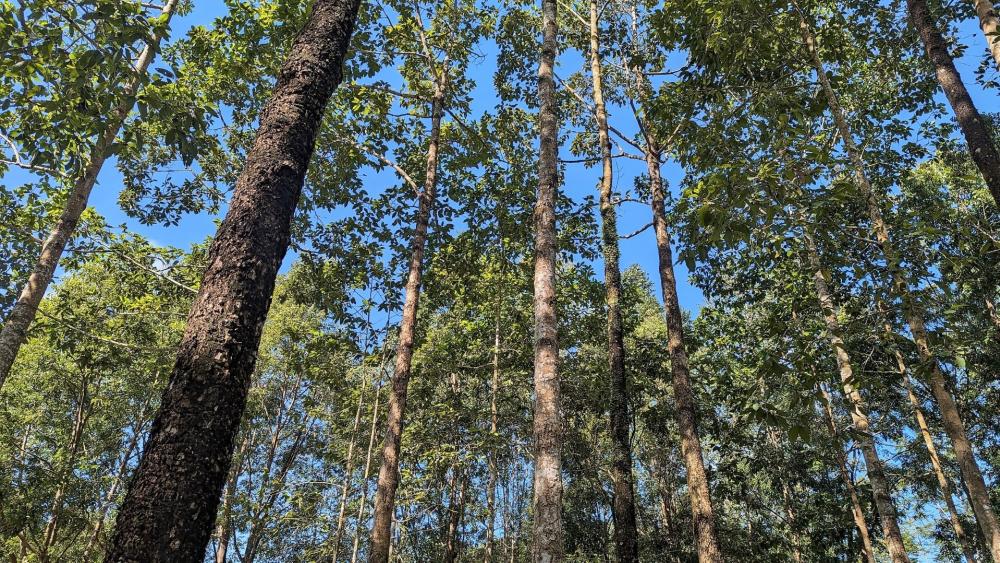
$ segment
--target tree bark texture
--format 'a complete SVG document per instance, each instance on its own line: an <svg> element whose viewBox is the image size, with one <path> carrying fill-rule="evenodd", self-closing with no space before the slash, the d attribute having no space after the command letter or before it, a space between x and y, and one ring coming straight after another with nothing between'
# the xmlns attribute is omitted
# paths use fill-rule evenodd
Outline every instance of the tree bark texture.
<svg viewBox="0 0 1000 563"><path fill-rule="evenodd" d="M613 199L613 162L606 107L604 102L600 40L599 8L597 0L590 0L590 60L593 85L593 95L602 163L602 175L600 181L600 213L602 221L602 248L604 264L610 385L610 430L612 441L612 512L614 523L614 541L617 558L620 563L634 563L638 561L638 537L634 494L627 376L625 371L624 342L620 299L622 291L616 205Z"/></svg>
<svg viewBox="0 0 1000 563"><path fill-rule="evenodd" d="M534 276L533 280L534 342L534 411L533 416L534 472L532 561L536 563L557 563L564 560L564 537L561 514L563 489L561 472L562 419L560 409L560 385L558 371L558 353L556 298L556 278L557 242L555 206L559 180L558 147L558 107L555 92L554 67L558 50L557 35L557 0L541 0L542 24L542 38L538 79L540 149L539 153L537 198L533 213L534 233Z"/></svg>
<svg viewBox="0 0 1000 563"><path fill-rule="evenodd" d="M258 132L237 184L227 213L210 248L206 271L180 344L175 365L134 476L118 515L106 562L201 562L215 521L219 497L231 463L235 437L246 402L262 328L268 311L278 270L290 241L290 226L327 102L342 78L342 68L358 13L360 0L317 0L279 73L272 96L262 112Z"/></svg>
<svg viewBox="0 0 1000 563"><path fill-rule="evenodd" d="M1000 67L1000 43L998 43L1000 31L1000 22L992 0L970 0L975 10L989 50L997 66Z"/></svg>

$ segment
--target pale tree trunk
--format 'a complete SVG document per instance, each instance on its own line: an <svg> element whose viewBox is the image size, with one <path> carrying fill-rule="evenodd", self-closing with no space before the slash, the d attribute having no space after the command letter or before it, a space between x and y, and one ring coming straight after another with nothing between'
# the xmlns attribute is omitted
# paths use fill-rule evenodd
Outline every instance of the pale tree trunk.
<svg viewBox="0 0 1000 563"><path fill-rule="evenodd" d="M365 382L364 386L360 392L347 453L346 457L344 478L341 487L341 493L334 537L330 540L332 552L330 558L331 563L336 563L342 538L347 504L350 495L354 466L354 451L359 432L366 391L369 383ZM384 370L380 365L378 373L379 378Z"/></svg>
<svg viewBox="0 0 1000 563"><path fill-rule="evenodd" d="M590 0L590 60L593 88L593 96L602 164L602 175L600 181L600 213L602 221L602 247L604 266L607 319L608 352L610 383L610 432L612 440L612 468L611 472L613 493L612 512L614 523L614 540L617 560L622 563L634 563L638 561L638 539L634 496L627 379L624 356L624 341L620 300L622 293L616 208L613 198L613 170L607 111L604 100L600 43L599 9L597 0Z"/></svg>
<svg viewBox="0 0 1000 563"><path fill-rule="evenodd" d="M42 560L48 560L48 552L55 543L61 520L65 491L67 485L74 472L76 461L83 435L90 412L90 397L88 376L84 375L81 380L77 406L74 410L73 421L67 451L65 464L60 472L58 484L52 500L50 517L44 530L43 538L38 550Z"/></svg>
<svg viewBox="0 0 1000 563"><path fill-rule="evenodd" d="M794 506L794 501L791 489L786 479L783 476L781 481L782 499L782 503L786 515L790 536L790 541L792 548L792 558L795 563L801 563L802 559L802 554L801 550L802 542L797 530L797 515ZM782 444L778 432L771 427L767 432L768 439L777 452L782 449Z"/></svg>
<svg viewBox="0 0 1000 563"><path fill-rule="evenodd" d="M147 409L151 400L147 397L140 410L135 422L132 426L131 436L128 441L112 481L111 485L105 495L104 500L86 546L81 556L81 560L89 562L91 552L95 549L105 526L105 521L119 491L121 486L125 481L131 459L137 448L145 426Z"/></svg>
<svg viewBox="0 0 1000 563"><path fill-rule="evenodd" d="M494 339L492 355L492 378L490 392L490 433L491 441L497 439L498 425L498 408L497 401L500 383L501 320L503 305L503 291L505 281L502 268L501 272L494 326ZM496 516L496 490L498 479L497 454L495 445L491 445L488 452L488 470L486 520L486 532L484 556L484 563L492 563L493 559Z"/></svg>
<svg viewBox="0 0 1000 563"><path fill-rule="evenodd" d="M951 524L958 540L967 563L975 563L974 553L955 506L950 481L945 474L929 427L909 375L903 355L897 347L893 349L898 372L903 380L909 401L913 409L919 430L927 450L936 479L943 499L948 510ZM887 336L892 337L893 333L891 326L885 322L884 328Z"/></svg>
<svg viewBox="0 0 1000 563"><path fill-rule="evenodd" d="M876 563L872 541L860 499L848 468L846 455L845 455L833 412L831 398L828 392L821 385L820 389L824 399L823 408L829 432L836 443L835 456L837 460L839 472L850 497L853 518L862 541L862 549L867 563Z"/></svg>
<svg viewBox="0 0 1000 563"><path fill-rule="evenodd" d="M247 429L242 443L234 460L223 492L221 512L216 525L216 533L217 543L214 556L215 563L226 563L229 545L231 540L232 528L231 518L233 501L241 472L242 459L250 445L250 433Z"/></svg>
<svg viewBox="0 0 1000 563"><path fill-rule="evenodd" d="M832 87L807 23L802 19L801 24L802 33L847 153L852 163L858 187L862 193L876 237L891 275L893 292L902 300L904 315L914 339L921 361L929 365L931 389L939 408L945 430L951 441L976 518L994 560L1000 562L1000 524L992 507L983 475L975 459L974 450L969 440L955 400L947 388L945 376L936 357L931 350L922 308L913 297L903 273L899 256L890 238L888 227L883 217L879 199L869 181L862 156L855 143L846 116Z"/></svg>
<svg viewBox="0 0 1000 563"><path fill-rule="evenodd" d="M979 20L980 26L986 40L988 48L997 66L1000 67L1000 43L998 43L1000 31L1000 22L992 0L970 0L977 14Z"/></svg>
<svg viewBox="0 0 1000 563"><path fill-rule="evenodd" d="M850 415L857 434L856 438L865 459L867 469L890 557L895 563L909 563L909 559L898 524L898 518L878 454L863 399L857 388L850 356L846 348L838 318L839 309L833 300L813 237L808 231L807 218L803 217L802 222L814 284L830 344L833 350L845 396L848 400Z"/></svg>
<svg viewBox="0 0 1000 563"><path fill-rule="evenodd" d="M383 384L383 378L381 372L374 399L374 405L371 420L369 427L369 442L367 448L364 468L361 481L362 485L360 502L356 518L355 534L353 539L351 563L356 563L360 542L361 532L366 510L368 495L368 481L370 474L374 449L376 444L378 415L380 408L380 395Z"/></svg>
<svg viewBox="0 0 1000 563"><path fill-rule="evenodd" d="M533 420L534 458L533 526L532 559L535 563L557 563L564 560L564 536L561 516L563 488L561 475L562 419L560 411L560 387L558 371L558 352L556 297L556 280L557 240L555 207L559 181L558 156L558 107L555 90L554 67L558 50L557 25L557 0L541 0L542 24L542 38L538 79L539 110L538 119L540 142L538 165L538 192L533 214L534 232L534 276L533 280L534 344L534 388L535 392Z"/></svg>
<svg viewBox="0 0 1000 563"><path fill-rule="evenodd" d="M1000 156L994 144L992 134L977 109L958 71L948 50L948 45L933 19L925 0L907 0L908 15L913 26L917 30L925 47L928 57L934 68L938 82L950 104L966 141L973 160L981 173L996 203L1000 206ZM992 41L997 38L988 36L991 52L996 56L995 46ZM995 30L996 21L994 16L993 25Z"/></svg>
<svg viewBox="0 0 1000 563"><path fill-rule="evenodd" d="M21 345L26 339L28 330L36 316L39 305L52 280L59 261L87 206L89 197L114 142L135 102L135 98L149 66L154 58L161 39L159 33L154 33L134 64L132 77L122 88L120 99L108 119L106 127L99 137L81 174L75 181L58 220L42 244L42 249L29 277L0 332L0 390L8 377ZM163 6L161 16L169 20L177 6L178 0L167 0Z"/></svg>
<svg viewBox="0 0 1000 563"><path fill-rule="evenodd" d="M441 131L441 122L444 110L447 81L447 70L442 70L442 77L435 77L435 87L431 108L431 124L426 162L425 185L419 195L419 205L413 237L411 241L409 267L392 384L387 411L387 417L382 460L380 467L374 504L374 522L371 535L371 546L369 558L370 563L388 563L391 538L391 530L395 496L399 481L399 460L407 397L407 390L411 369L422 277L423 259L431 215L435 202Z"/></svg>
<svg viewBox="0 0 1000 563"><path fill-rule="evenodd" d="M177 359L139 463L121 507L106 559L106 563L188 561L202 561L211 535L222 488L230 468L236 434L245 407L261 335L279 269L290 242L290 228L327 102L344 75L342 69L359 8L360 0L317 0L282 66L271 97L261 113L259 129L237 183L227 213L208 251L207 267L178 350Z"/></svg>

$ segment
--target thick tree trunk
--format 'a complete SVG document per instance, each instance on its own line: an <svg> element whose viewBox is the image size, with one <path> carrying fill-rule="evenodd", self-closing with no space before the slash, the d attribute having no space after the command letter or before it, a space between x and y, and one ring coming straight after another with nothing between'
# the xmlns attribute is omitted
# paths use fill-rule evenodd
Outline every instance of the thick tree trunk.
<svg viewBox="0 0 1000 563"><path fill-rule="evenodd" d="M945 430L951 440L974 513L995 561L1000 561L1000 524L992 507L984 479L975 459L974 450L968 438L956 404L946 385L945 374L941 371L937 358L931 351L922 309L913 298L901 267L899 256L890 238L888 227L883 217L879 200L868 179L863 158L854 141L852 131L827 74L806 21L801 19L802 35L810 54L846 151L851 161L858 186L862 193L872 226L891 275L893 292L902 300L904 315L917 347L920 359L929 366L931 388L940 411Z"/></svg>
<svg viewBox="0 0 1000 563"><path fill-rule="evenodd" d="M557 0L541 0L543 34L538 79L540 148L538 166L539 183L533 219L535 244L534 253L533 305L534 317L534 407L533 426L534 448L534 519L532 559L535 563L555 563L563 561L565 555L561 513L563 488L561 474L562 420L560 409L560 388L558 370L558 351L556 297L556 274L557 244L555 205L559 182L558 155L558 107L555 93L554 66L558 50L557 27Z"/></svg>
<svg viewBox="0 0 1000 563"><path fill-rule="evenodd" d="M713 563L723 561L716 531L707 473L704 464L697 424L696 406L692 388L684 338L683 319L677 293L676 279L674 271L670 236L665 213L665 196L660 172L659 151L652 139L647 137L645 155L651 183L653 221L659 260L659 268L668 334L667 348L671 359L672 380L675 398L675 410L681 439L682 453L687 471L687 479L699 559L703 563Z"/></svg>
<svg viewBox="0 0 1000 563"><path fill-rule="evenodd" d="M996 64L1000 67L1000 38L1000 22L992 0L971 0L971 1L979 19L980 27L983 32L989 50Z"/></svg>
<svg viewBox="0 0 1000 563"><path fill-rule="evenodd" d="M993 137L987 125L983 120L967 90L948 50L948 45L933 19L928 7L926 0L907 0L908 13L911 23L918 32L925 47L928 57L934 68L939 85L944 92L951 106L966 141L973 160L980 171L996 203L1000 206L1000 156L993 141ZM996 37L987 35L991 51L996 58L998 46L993 43ZM976 7L981 19L993 11L980 12L979 4L985 4L984 0L979 0ZM996 21L994 16L992 23L995 33Z"/></svg>
<svg viewBox="0 0 1000 563"><path fill-rule="evenodd" d="M616 205L613 199L613 178L612 155L607 113L604 101L600 44L599 10L597 0L590 0L590 59L593 87L593 95L602 163L602 174L600 182L600 206L607 314L607 326L610 385L610 430L612 441L612 471L614 538L617 560L622 563L638 562L638 540L634 494L627 376L625 371L624 346L621 306L621 282Z"/></svg>
<svg viewBox="0 0 1000 563"><path fill-rule="evenodd" d="M819 387L824 398L823 407L828 428L833 439L838 443L834 453L838 463L838 469L849 495L854 521L862 541L862 549L867 563L876 563L871 537L857 491L848 469L847 460L833 413L830 394L823 388Z"/></svg>
<svg viewBox="0 0 1000 563"><path fill-rule="evenodd" d="M889 488L870 428L868 417L862 396L855 386L855 377L850 357L843 339L838 317L838 310L826 280L816 245L806 225L807 218L803 218L804 234L817 297L827 329L829 342L834 352L844 393L848 400L852 422L857 432L856 439L863 454L890 557L895 563L909 563L909 559L898 524L898 519Z"/></svg>
<svg viewBox="0 0 1000 563"><path fill-rule="evenodd" d="M370 563L388 563L391 538L391 529L395 496L399 481L399 459L406 406L408 381L410 377L422 276L423 258L431 215L435 201L439 155L441 124L445 104L446 78L437 79L431 109L431 125L426 163L425 185L419 196L419 205L414 232L410 247L410 258L394 373L387 411L387 418L382 461L379 472L374 508L374 521L369 559Z"/></svg>
<svg viewBox="0 0 1000 563"><path fill-rule="evenodd" d="M317 0L280 73L272 96L262 113L258 133L236 186L230 207L209 250L208 265L179 348L177 361L137 469L120 510L106 561L110 563L141 561L201 562L211 533L222 487L230 466L236 432L243 412L260 338L278 270L289 244L291 222L327 102L342 77L342 67L358 12L360 0Z"/></svg>
<svg viewBox="0 0 1000 563"><path fill-rule="evenodd" d="M108 120L106 127L93 148L88 162L69 193L65 205L55 225L43 243L40 254L27 281L0 332L0 391L8 377L21 345L26 341L28 329L35 319L39 305L52 280L59 261L76 228L87 205L92 190L114 142L135 102L136 95L143 82L145 74L157 51L162 36L154 33L134 64L132 78L123 88L120 99ZM179 0L167 0L163 6L161 16L170 21Z"/></svg>

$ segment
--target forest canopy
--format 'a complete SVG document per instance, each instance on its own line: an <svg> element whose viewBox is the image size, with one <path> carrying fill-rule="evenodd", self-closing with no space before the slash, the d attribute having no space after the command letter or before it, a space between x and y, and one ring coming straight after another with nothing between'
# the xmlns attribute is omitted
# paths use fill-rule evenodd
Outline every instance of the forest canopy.
<svg viewBox="0 0 1000 563"><path fill-rule="evenodd" d="M679 562L1000 561L1000 16L990 0L443 0L0 0L0 560L13 563L106 562Z"/></svg>

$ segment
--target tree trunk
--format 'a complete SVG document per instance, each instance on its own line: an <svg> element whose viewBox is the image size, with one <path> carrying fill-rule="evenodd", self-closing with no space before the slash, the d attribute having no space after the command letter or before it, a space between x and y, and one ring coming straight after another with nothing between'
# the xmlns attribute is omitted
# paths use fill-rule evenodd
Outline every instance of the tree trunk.
<svg viewBox="0 0 1000 563"><path fill-rule="evenodd" d="M801 221L818 301L827 330L830 344L834 352L844 393L849 402L852 421L857 433L856 438L865 459L867 469L890 557L895 563L909 563L909 559L898 524L898 518L870 428L869 421L863 399L857 388L850 357L843 339L838 317L838 309L828 285L815 242L808 230L808 219L803 217Z"/></svg>
<svg viewBox="0 0 1000 563"><path fill-rule="evenodd" d="M980 171L996 203L1000 206L1000 159L989 128L983 120L966 88L949 52L947 43L935 23L925 0L907 0L908 13L912 24L918 32L925 47L928 57L934 68L939 85L944 92L951 106L966 141L973 160ZM982 23L984 14L989 22L992 5L984 11L980 11L980 4L987 4L986 0L979 0L975 2ZM996 37L987 35L991 52L996 57L1000 46L993 43ZM992 19L993 32L997 31L995 15ZM984 31L988 23L983 23Z"/></svg>
<svg viewBox="0 0 1000 563"><path fill-rule="evenodd" d="M106 562L149 561L196 562L202 560L213 526L219 498L231 461L235 436L245 405L260 338L278 270L289 244L291 223L327 101L342 78L342 68L359 8L360 0L317 0L278 76L272 97L261 114L259 130L237 184L227 213L210 248L206 273L191 311L174 368L137 469L120 510Z"/></svg>
<svg viewBox="0 0 1000 563"><path fill-rule="evenodd" d="M353 539L351 563L356 563L359 548L362 525L364 518L367 503L368 493L368 481L371 469L372 455L375 447L377 432L377 424L380 407L380 395L383 381L381 372L374 399L374 407L372 413L370 428L369 442L366 453L365 464L362 475L362 493L356 519L355 535Z"/></svg>
<svg viewBox="0 0 1000 563"><path fill-rule="evenodd" d="M954 503L950 482L944 472L928 425L911 381L901 352L897 348L894 352L899 372L904 381L909 401L912 407L937 480L941 494L948 510L951 523L967 563L977 563L974 554ZM887 325L887 331L891 328Z"/></svg>
<svg viewBox="0 0 1000 563"><path fill-rule="evenodd" d="M484 558L484 563L492 563L493 559L496 517L496 489L498 481L497 453L495 444L491 442L498 438L498 409L497 400L500 382L501 317L503 302L503 286L505 282L502 269L501 274L494 328L494 341L492 355L492 378L490 392L490 435L491 443L488 453L488 480L487 484L486 531Z"/></svg>
<svg viewBox="0 0 1000 563"><path fill-rule="evenodd" d="M989 297L985 297L984 299L988 314L989 317L995 328L1000 332L1000 317L993 302Z"/></svg>
<svg viewBox="0 0 1000 563"><path fill-rule="evenodd" d="M995 10L992 0L971 0L978 17L980 25L987 43L988 48L996 64L1000 67L1000 43L998 43L1000 31L1000 21Z"/></svg>
<svg viewBox="0 0 1000 563"><path fill-rule="evenodd" d="M232 504L241 471L242 458L250 444L250 431L244 430L245 436L231 467L223 493L221 515L216 526L217 543L214 556L215 563L226 563L229 544L231 540L232 528L231 518Z"/></svg>
<svg viewBox="0 0 1000 563"><path fill-rule="evenodd" d="M40 303L52 280L59 261L80 220L89 200L89 196L113 144L135 102L135 97L142 84L144 76L157 51L161 36L155 32L140 54L133 68L133 78L122 88L121 97L108 120L107 125L92 149L90 159L69 193L65 206L52 230L42 244L42 249L29 277L0 332L0 390L8 377L21 345L25 342L28 330L35 318ZM165 17L168 23L176 8L178 0L167 0L162 9L161 17Z"/></svg>
<svg viewBox="0 0 1000 563"><path fill-rule="evenodd" d="M540 149L538 164L538 193L533 215L535 244L534 253L533 305L534 317L534 407L533 426L534 448L534 523L532 549L532 560L536 563L559 563L565 558L561 512L563 488L561 474L562 420L560 409L560 388L558 372L558 351L556 297L556 279L557 239L555 209L559 180L558 155L558 106L555 93L554 67L558 49L557 26L557 0L541 0L543 38L541 43L538 79Z"/></svg>
<svg viewBox="0 0 1000 563"><path fill-rule="evenodd" d="M459 554L461 543L460 533L462 520L464 515L465 498L468 481L463 471L459 470L457 477L453 482L451 499L448 511L448 523L446 534L444 563L454 563L459 560Z"/></svg>
<svg viewBox="0 0 1000 563"><path fill-rule="evenodd" d="M699 560L703 563L714 563L723 561L715 526L715 521L708 483L697 426L697 415L684 340L683 317L678 298L673 262L670 236L665 213L665 194L660 173L659 150L652 138L647 135L645 153L645 158L651 182L653 221L659 260L659 268L668 334L667 348L671 359L671 372L676 405L675 409L685 465Z"/></svg>
<svg viewBox="0 0 1000 563"><path fill-rule="evenodd" d="M851 503L853 519L862 541L862 547L867 563L876 563L872 542L864 513L853 481L847 465L847 461L840 438L840 436L832 410L831 396L824 388L820 387L824 400L823 408L831 436L837 443L835 451L839 472L848 492Z"/></svg>
<svg viewBox="0 0 1000 563"><path fill-rule="evenodd" d="M340 545L343 535L343 528L346 515L346 509L351 490L351 485L354 467L354 451L360 427L365 396L365 392L368 386L368 381L360 392L346 458L344 477L342 486L335 531L331 543L332 552L330 559L331 563L336 563ZM383 371L382 366L379 367L379 377Z"/></svg>
<svg viewBox="0 0 1000 563"><path fill-rule="evenodd" d="M411 369L421 283L423 260L431 214L435 202L441 126L447 83L447 76L436 78L431 110L431 128L426 163L425 185L419 196L419 205L413 237L411 242L409 268L391 393L389 397L382 463L380 467L374 507L374 522L371 538L371 551L369 557L370 563L388 563L391 538L391 528L395 496L399 481L399 459L407 396L407 390Z"/></svg>
<svg viewBox="0 0 1000 563"><path fill-rule="evenodd" d="M852 163L858 187L862 192L874 231L891 275L893 291L902 301L904 315L917 347L920 359L929 366L931 389L940 410L945 430L951 440L974 513L995 561L1000 561L1000 525L991 504L985 481L975 459L974 450L968 438L956 404L946 385L945 374L941 371L937 358L931 351L922 309L912 296L902 270L899 256L890 238L887 224L883 218L879 200L868 179L863 158L854 141L851 129L824 67L807 23L804 18L800 21L801 31L845 148Z"/></svg>
<svg viewBox="0 0 1000 563"><path fill-rule="evenodd" d="M604 100L600 46L600 32L597 0L590 0L590 59L593 87L593 95L602 163L602 174L600 182L600 211L602 222L602 246L606 295L608 350L610 385L610 432L612 440L612 468L611 472L613 493L612 512L614 523L614 538L617 560L622 563L634 563L638 561L638 540L634 494L628 393L624 357L624 341L620 300L622 294L616 209L613 199L613 165L607 113Z"/></svg>

